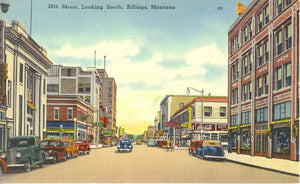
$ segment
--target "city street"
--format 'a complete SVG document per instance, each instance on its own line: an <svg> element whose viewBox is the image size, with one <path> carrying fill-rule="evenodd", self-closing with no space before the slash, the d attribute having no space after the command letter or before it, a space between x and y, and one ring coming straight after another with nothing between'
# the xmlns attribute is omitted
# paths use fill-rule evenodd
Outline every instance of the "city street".
<svg viewBox="0 0 300 184"><path fill-rule="evenodd" d="M186 150L177 150L168 153L166 149L154 147L147 147L145 144L141 145L134 145L132 153L116 153L116 147L109 147L97 149L93 149L89 155L80 156L66 161L61 161L56 164L46 164L43 169L38 166L34 166L31 171L27 173L23 172L23 168L10 168L6 174L4 174L1 182L6 183L147 183L151 182L158 183L251 183L258 181L268 183L299 183L299 178L295 176L280 173L261 169L224 161L217 161L203 160L190 156Z"/></svg>

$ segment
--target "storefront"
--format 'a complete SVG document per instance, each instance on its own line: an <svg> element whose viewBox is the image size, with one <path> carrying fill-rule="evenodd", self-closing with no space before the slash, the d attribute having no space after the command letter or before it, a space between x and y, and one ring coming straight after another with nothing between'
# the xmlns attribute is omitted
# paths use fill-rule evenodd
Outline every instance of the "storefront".
<svg viewBox="0 0 300 184"><path fill-rule="evenodd" d="M65 140L69 139L73 140L76 134L76 130L74 130L74 122L47 122L46 129L47 135L46 139L61 139Z"/></svg>
<svg viewBox="0 0 300 184"><path fill-rule="evenodd" d="M0 110L0 152L4 150L6 146L5 144L6 142L6 121L5 110L1 105Z"/></svg>

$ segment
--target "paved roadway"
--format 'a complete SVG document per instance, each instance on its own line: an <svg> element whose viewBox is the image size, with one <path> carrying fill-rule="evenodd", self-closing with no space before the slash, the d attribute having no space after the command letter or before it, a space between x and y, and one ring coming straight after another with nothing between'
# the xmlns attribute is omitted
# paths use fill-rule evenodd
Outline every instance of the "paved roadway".
<svg viewBox="0 0 300 184"><path fill-rule="evenodd" d="M90 154L69 160L65 162L61 161L56 164L47 164L43 169L37 166L33 167L31 171L27 173L23 173L23 168L10 168L8 173L4 174L3 178L1 182L6 183L147 183L151 182L156 183L254 183L299 183L299 177L261 169L237 164L225 161L215 161L201 160L188 154L186 150L176 150L173 152L167 152L164 148L148 147L145 145L134 145L133 153L116 153L116 147L109 148L93 149Z"/></svg>

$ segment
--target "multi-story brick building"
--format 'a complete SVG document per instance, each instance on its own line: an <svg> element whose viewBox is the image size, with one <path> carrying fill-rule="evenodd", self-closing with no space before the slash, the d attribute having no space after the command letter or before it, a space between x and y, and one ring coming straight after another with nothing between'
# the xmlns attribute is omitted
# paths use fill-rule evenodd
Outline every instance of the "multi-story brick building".
<svg viewBox="0 0 300 184"><path fill-rule="evenodd" d="M114 78L109 77L105 69L97 69L98 72L102 82L102 87L100 91L102 99L101 103L106 110L108 119L108 126L106 131L105 129L105 131L107 135L109 131L113 138L116 134L116 130L117 124L116 126L117 106L117 86Z"/></svg>
<svg viewBox="0 0 300 184"><path fill-rule="evenodd" d="M170 121L176 123L177 128L176 135L176 142L183 138L193 140L205 140L209 139L216 140L221 140L224 135L227 137L227 109L226 111L227 105L227 97L219 96L204 96L203 99L200 97L195 98L174 113Z"/></svg>
<svg viewBox="0 0 300 184"><path fill-rule="evenodd" d="M228 99L229 113L228 120L230 132L230 138L233 144L233 151L240 153L246 154L295 160L299 157L299 149L299 90L300 86L299 77L299 0L254 0L233 24L230 28L228 34Z"/></svg>
<svg viewBox="0 0 300 184"><path fill-rule="evenodd" d="M46 130L46 108L47 92L46 87L47 75L47 71L53 63L47 56L47 52L46 49L39 45L31 36L27 34L26 30L18 21L13 21L11 25L6 20L0 20L0 69L1 67L0 97L1 105L6 107L2 109L2 116L0 126L0 139L6 142L7 138L20 135L34 135L41 139L44 138Z"/></svg>
<svg viewBox="0 0 300 184"><path fill-rule="evenodd" d="M80 137L95 137L94 141L97 140L97 132L96 128L100 126L94 126L94 123L100 122L100 96L101 80L98 73L94 68L90 68L89 67L87 71L83 71L81 67L64 66L58 65L53 65L48 71L48 84L47 88L49 97L57 97L78 96L86 105L84 106L88 107L84 113L89 115L89 120L82 124L85 125L86 122L86 129L83 125L81 132L78 132ZM80 121L79 115L75 114L75 118ZM77 103L78 100L75 99L71 104ZM50 123L48 123L49 127L50 129ZM93 113L93 115L90 114Z"/></svg>
<svg viewBox="0 0 300 184"><path fill-rule="evenodd" d="M50 138L75 139L87 139L91 142L94 136L93 125L92 127L94 116L94 109L89 103L85 103L82 99L77 96L72 96L48 96L47 103L47 137Z"/></svg>

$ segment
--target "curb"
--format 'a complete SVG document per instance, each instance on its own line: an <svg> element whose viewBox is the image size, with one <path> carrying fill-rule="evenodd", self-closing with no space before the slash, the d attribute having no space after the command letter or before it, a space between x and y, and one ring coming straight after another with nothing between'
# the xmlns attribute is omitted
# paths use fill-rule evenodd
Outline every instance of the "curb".
<svg viewBox="0 0 300 184"><path fill-rule="evenodd" d="M295 176L299 177L300 175L298 174L287 172L279 170L269 168L256 165L252 164L250 164L243 162L238 161L226 158L226 162L227 161L243 165L246 165L252 167L263 169L267 170L281 173Z"/></svg>

